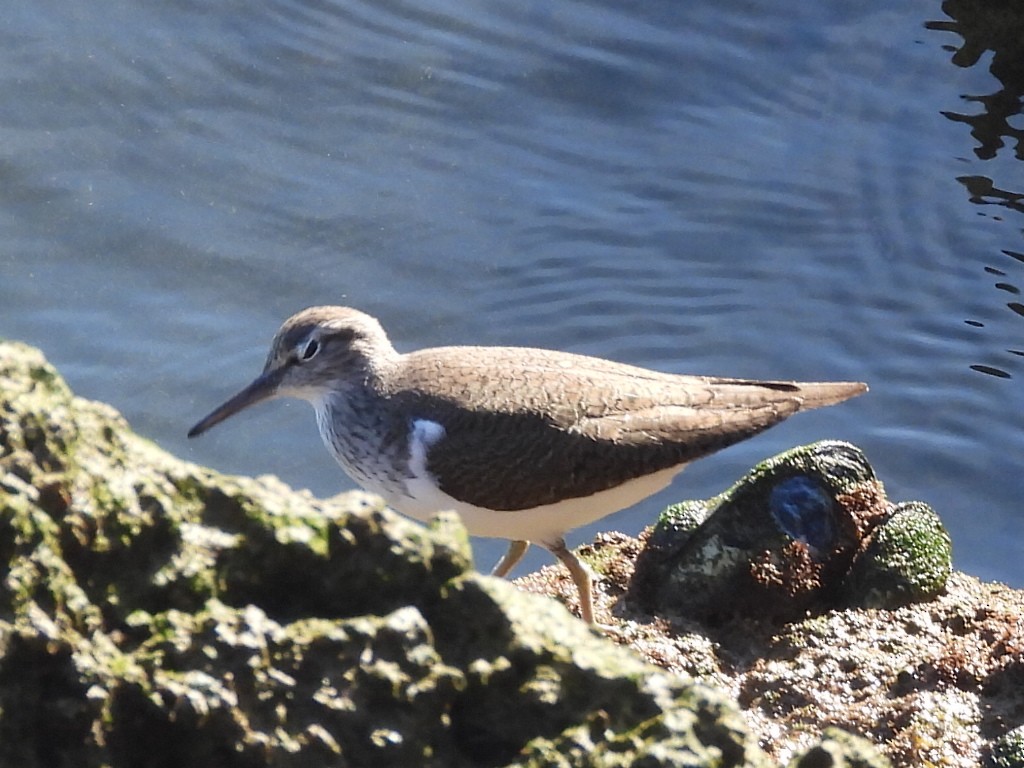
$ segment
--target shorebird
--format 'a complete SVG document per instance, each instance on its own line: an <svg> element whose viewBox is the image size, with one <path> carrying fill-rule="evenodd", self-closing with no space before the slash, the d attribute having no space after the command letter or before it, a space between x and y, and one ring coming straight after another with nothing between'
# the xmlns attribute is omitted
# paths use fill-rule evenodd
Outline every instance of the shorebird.
<svg viewBox="0 0 1024 768"><path fill-rule="evenodd" d="M835 404L866 391L865 383L763 381L669 374L568 352L516 347L453 346L398 353L377 319L350 307L309 307L287 319L274 337L263 371L251 384L199 421L187 434L194 437L249 406L275 397L294 397L310 402L325 446L354 481L403 514L425 521L444 509L458 512L471 535L509 539L509 548L491 573L505 577L533 542L546 548L567 567L578 591L581 619L594 624L591 575L563 541L566 532L632 505L662 489L690 462L757 434L801 410Z"/></svg>

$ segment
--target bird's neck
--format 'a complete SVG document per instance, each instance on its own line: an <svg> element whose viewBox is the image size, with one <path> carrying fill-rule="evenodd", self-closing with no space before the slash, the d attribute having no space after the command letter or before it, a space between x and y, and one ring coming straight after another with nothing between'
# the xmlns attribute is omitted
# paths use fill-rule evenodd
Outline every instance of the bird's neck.
<svg viewBox="0 0 1024 768"><path fill-rule="evenodd" d="M359 465L379 449L382 429L377 422L380 411L378 389L370 382L362 383L349 381L345 386L327 391L317 398L310 401L314 408L319 432L325 445L347 472L355 478L359 473Z"/></svg>

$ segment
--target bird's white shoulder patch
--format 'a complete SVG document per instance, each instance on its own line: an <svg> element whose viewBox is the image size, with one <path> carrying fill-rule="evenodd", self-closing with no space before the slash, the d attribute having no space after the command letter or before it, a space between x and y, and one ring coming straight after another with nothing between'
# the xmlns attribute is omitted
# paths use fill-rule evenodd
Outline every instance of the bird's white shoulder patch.
<svg viewBox="0 0 1024 768"><path fill-rule="evenodd" d="M404 482L404 494L389 499L389 503L400 511L414 518L425 522L431 519L437 512L449 509L456 509L456 502L441 491L436 480L427 469L429 450L445 438L446 432L442 424L428 419L414 419L410 425L408 444L408 476Z"/></svg>
<svg viewBox="0 0 1024 768"><path fill-rule="evenodd" d="M428 477L427 464L427 454L430 449L445 437L446 432L444 427L440 423L427 419L416 419L412 421L409 438L409 471L415 478L424 478Z"/></svg>

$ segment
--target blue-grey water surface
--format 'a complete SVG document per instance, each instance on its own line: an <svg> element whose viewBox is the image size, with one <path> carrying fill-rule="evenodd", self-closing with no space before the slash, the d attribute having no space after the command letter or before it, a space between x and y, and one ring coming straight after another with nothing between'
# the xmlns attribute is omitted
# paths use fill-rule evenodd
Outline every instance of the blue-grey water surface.
<svg viewBox="0 0 1024 768"><path fill-rule="evenodd" d="M186 428L257 374L279 321L307 304L349 303L379 316L400 349L455 343L535 345L595 354L668 371L765 378L864 379L870 395L803 416L688 469L666 494L572 535L573 545L609 527L636 533L669 500L717 493L759 459L799 443L833 436L862 446L895 500L923 499L935 505L953 535L957 567L1024 587L1024 330L1021 180L1019 93L996 128L985 120L1002 89L992 51L969 49L938 3L832 2L454 2L442 0L80 0L11 0L0 26L0 335L39 345L81 395L110 402L141 432L176 454L234 473L272 473L324 496L352 486L321 447L309 408L301 403L263 405L190 442ZM504 545L480 540L475 553L488 568ZM551 560L540 552L526 566Z"/></svg>

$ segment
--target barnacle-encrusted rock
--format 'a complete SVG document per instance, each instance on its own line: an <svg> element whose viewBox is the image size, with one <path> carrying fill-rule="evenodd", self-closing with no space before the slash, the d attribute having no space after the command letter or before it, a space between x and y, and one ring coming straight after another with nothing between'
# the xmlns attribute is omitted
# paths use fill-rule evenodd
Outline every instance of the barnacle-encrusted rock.
<svg viewBox="0 0 1024 768"><path fill-rule="evenodd" d="M740 613L783 620L840 605L844 596L853 604L882 607L934 596L943 586L951 568L951 545L940 520L928 506L918 503L892 508L862 451L848 443L825 441L787 451L766 461L722 495L705 502L686 502L668 508L657 522L637 563L631 595L651 611L718 621Z"/></svg>

